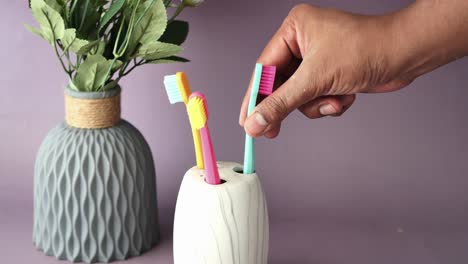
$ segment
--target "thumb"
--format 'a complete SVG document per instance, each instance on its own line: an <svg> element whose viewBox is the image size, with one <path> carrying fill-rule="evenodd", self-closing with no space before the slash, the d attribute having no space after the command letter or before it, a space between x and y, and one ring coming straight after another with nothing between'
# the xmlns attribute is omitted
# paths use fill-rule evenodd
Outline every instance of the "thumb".
<svg viewBox="0 0 468 264"><path fill-rule="evenodd" d="M247 118L244 124L244 129L250 136L255 137L261 136L271 128L279 126L282 121L293 111L305 103L317 97L318 93L315 92L314 85L308 86L312 84L304 73L303 65L301 65L293 75L281 86L277 89L269 96L264 99L252 112Z"/></svg>

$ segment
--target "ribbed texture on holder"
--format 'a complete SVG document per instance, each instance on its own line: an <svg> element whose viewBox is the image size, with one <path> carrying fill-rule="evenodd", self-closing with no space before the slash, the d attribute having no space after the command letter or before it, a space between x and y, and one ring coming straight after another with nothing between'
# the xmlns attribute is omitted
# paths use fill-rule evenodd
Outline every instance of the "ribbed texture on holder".
<svg viewBox="0 0 468 264"><path fill-rule="evenodd" d="M90 99L82 98L76 98L67 94L65 96L65 104L66 122L71 126L79 128L106 128L114 126L121 120L120 115L121 111L120 104L120 94L107 98Z"/></svg>

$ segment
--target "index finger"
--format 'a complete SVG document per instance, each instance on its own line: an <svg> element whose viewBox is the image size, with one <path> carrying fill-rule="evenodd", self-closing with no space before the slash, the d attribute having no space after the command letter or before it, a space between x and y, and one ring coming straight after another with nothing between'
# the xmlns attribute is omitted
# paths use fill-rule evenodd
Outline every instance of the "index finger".
<svg viewBox="0 0 468 264"><path fill-rule="evenodd" d="M299 47L297 42L296 33L294 26L294 24L288 16L269 42L256 62L266 65L273 65L277 67L277 75L281 82L286 80L280 80L282 79L286 79L294 73L297 68L299 63L298 61L301 57ZM243 100L239 118L239 124L243 127L247 114L247 108L250 97L252 79Z"/></svg>

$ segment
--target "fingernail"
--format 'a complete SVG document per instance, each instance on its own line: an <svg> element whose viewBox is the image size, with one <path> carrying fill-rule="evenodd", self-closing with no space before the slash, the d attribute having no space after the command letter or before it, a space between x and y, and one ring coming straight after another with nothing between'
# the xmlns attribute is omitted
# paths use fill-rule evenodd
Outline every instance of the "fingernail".
<svg viewBox="0 0 468 264"><path fill-rule="evenodd" d="M268 124L267 122L261 114L257 112L256 112L250 117L249 117L245 123L245 128L252 134L259 134L263 133L266 128Z"/></svg>
<svg viewBox="0 0 468 264"><path fill-rule="evenodd" d="M330 115L331 115L336 113L336 109L331 105L330 104L327 104L320 106L319 109L320 114L325 115L323 116Z"/></svg>

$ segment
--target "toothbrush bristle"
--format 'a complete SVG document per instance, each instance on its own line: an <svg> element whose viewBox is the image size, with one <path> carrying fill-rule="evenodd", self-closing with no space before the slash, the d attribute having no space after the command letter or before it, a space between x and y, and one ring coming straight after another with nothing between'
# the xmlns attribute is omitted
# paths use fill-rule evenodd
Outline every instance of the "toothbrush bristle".
<svg viewBox="0 0 468 264"><path fill-rule="evenodd" d="M197 129L200 129L205 126L206 123L208 118L208 112L207 110L205 97L201 93L197 92L194 92L190 97L190 98L187 105L189 113L189 118L192 125L194 127Z"/></svg>
<svg viewBox="0 0 468 264"><path fill-rule="evenodd" d="M178 87L177 79L176 75L169 75L164 77L164 84L167 95L170 102L172 104L183 102L183 98Z"/></svg>
<svg viewBox="0 0 468 264"><path fill-rule="evenodd" d="M207 119L209 118L209 114L207 105L207 101L205 96L202 92L196 91L191 94L190 98L195 97L197 97L203 104L203 108Z"/></svg>
<svg viewBox="0 0 468 264"><path fill-rule="evenodd" d="M262 69L261 80L260 78L259 94L265 95L267 96L273 93L273 88L275 79L276 71L276 66L263 66Z"/></svg>

